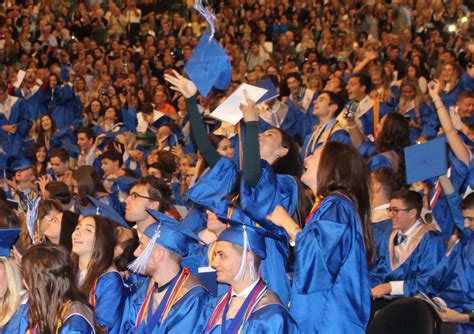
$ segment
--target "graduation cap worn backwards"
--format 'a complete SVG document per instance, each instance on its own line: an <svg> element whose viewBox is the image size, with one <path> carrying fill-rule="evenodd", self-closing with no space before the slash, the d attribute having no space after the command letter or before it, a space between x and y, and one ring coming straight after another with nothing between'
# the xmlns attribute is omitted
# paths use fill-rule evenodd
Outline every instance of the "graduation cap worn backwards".
<svg viewBox="0 0 474 334"><path fill-rule="evenodd" d="M437 177L446 174L448 166L446 142L445 138L439 138L421 144L417 144L405 148L404 151L406 170L407 184L411 184L415 182L426 180L433 177Z"/></svg>
<svg viewBox="0 0 474 334"><path fill-rule="evenodd" d="M129 226L122 216L113 209L110 205L106 204L95 198L91 196L87 195L89 200L95 207L89 207L82 210L81 215L84 216L96 215L110 219L113 222L119 225L124 227L129 228Z"/></svg>
<svg viewBox="0 0 474 334"><path fill-rule="evenodd" d="M247 257L246 252L254 253L262 259L265 259L266 255L266 249L265 238L280 239L280 237L262 228L233 220L227 218L222 216L218 216L218 219L231 225L221 233L217 239L217 241L226 241L241 246L243 249L242 260L239 271L234 279L240 280L244 277ZM249 264L251 280L255 279L254 265L252 260Z"/></svg>
<svg viewBox="0 0 474 334"><path fill-rule="evenodd" d="M207 97L212 87L222 90L224 90L229 86L231 78L231 65L227 54L217 40L213 36L212 38L208 29L202 36L192 56L185 65L184 70L187 75L194 83L199 91L203 96Z"/></svg>
<svg viewBox="0 0 474 334"><path fill-rule="evenodd" d="M148 226L143 233L150 239L150 241L142 253L134 262L129 265L129 269L135 272L144 274L145 268L152 251L155 244L157 244L181 256L187 256L189 249L189 244L193 242L203 242L196 234L181 223L170 217L158 211L150 209L146 210L157 222Z"/></svg>
<svg viewBox="0 0 474 334"><path fill-rule="evenodd" d="M0 229L0 257L8 257L10 254L10 250L17 239L22 229L18 228L13 228L11 229Z"/></svg>

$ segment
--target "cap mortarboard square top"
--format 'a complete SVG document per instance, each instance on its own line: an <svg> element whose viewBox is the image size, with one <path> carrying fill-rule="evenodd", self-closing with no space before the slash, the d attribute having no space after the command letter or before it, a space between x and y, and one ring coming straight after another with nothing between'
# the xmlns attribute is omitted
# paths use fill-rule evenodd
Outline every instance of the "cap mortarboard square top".
<svg viewBox="0 0 474 334"><path fill-rule="evenodd" d="M439 138L421 144L417 144L405 148L404 151L406 170L407 184L411 184L419 181L423 181L433 177L438 177L445 174L448 167L446 141L445 138Z"/></svg>

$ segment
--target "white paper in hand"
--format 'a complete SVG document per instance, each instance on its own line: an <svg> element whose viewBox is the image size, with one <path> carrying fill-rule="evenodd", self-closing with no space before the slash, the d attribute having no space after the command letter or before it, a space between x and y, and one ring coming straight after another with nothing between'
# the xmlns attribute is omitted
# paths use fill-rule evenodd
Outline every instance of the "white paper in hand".
<svg viewBox="0 0 474 334"><path fill-rule="evenodd" d="M26 74L26 72L22 70L19 70L17 74L17 79L13 84L13 85L15 88L19 88L21 85L23 81Z"/></svg>
<svg viewBox="0 0 474 334"><path fill-rule="evenodd" d="M243 114L240 110L240 104L247 104L244 92L246 90L250 98L255 101L258 101L268 90L261 88L244 83L240 85L232 95L231 95L212 112L210 116L221 121L224 121L235 125L243 118Z"/></svg>

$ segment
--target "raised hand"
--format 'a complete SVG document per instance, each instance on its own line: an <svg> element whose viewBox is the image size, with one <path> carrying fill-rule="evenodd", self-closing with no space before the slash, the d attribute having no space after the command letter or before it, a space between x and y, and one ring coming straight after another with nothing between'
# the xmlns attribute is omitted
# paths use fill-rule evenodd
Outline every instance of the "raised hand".
<svg viewBox="0 0 474 334"><path fill-rule="evenodd" d="M180 92L185 98L189 98L193 96L197 93L197 89L195 84L190 80L179 74L177 71L173 70L173 75L167 74L165 74L164 79L171 84L171 89Z"/></svg>
<svg viewBox="0 0 474 334"><path fill-rule="evenodd" d="M242 111L244 120L246 122L258 121L259 114L258 113L258 109L255 102L249 97L248 92L244 89L244 94L248 105L240 104L240 110Z"/></svg>

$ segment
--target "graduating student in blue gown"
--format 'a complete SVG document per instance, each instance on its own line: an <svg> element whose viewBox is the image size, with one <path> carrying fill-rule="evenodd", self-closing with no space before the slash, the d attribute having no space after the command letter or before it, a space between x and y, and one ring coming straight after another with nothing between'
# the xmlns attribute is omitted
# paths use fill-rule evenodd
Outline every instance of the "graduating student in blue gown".
<svg viewBox="0 0 474 334"><path fill-rule="evenodd" d="M82 104L78 96L74 93L74 89L71 83L68 83L69 78L63 75L62 74L61 79L65 83L61 85L58 81L58 78L54 74L49 77L51 90L50 90L48 98L50 107L49 111L51 116L55 121L55 124L58 129L68 128L74 132L78 130L82 127L82 121L83 117L82 112Z"/></svg>
<svg viewBox="0 0 474 334"><path fill-rule="evenodd" d="M8 229L0 229L0 279L4 285L5 289L2 289L0 297L0 306L3 312L0 316L0 334L24 334L28 326L28 315L27 317L28 308L26 304L21 304L21 275L17 266L14 262L13 258L10 258L11 249L16 240L17 240L21 230L18 228L12 228Z"/></svg>
<svg viewBox="0 0 474 334"><path fill-rule="evenodd" d="M442 66L439 80L443 84L440 92L440 96L443 103L448 110L456 104L457 98L458 93L462 91L470 91L474 90L474 77L469 73L461 74L458 69L457 64L453 63L447 63Z"/></svg>
<svg viewBox="0 0 474 334"><path fill-rule="evenodd" d="M0 84L0 143L8 158L8 156L21 154L23 149L23 141L27 135L32 123L26 117L27 111L26 106L24 101L14 96L9 96L7 93L7 88L5 84ZM16 126L15 131L7 131L7 127Z"/></svg>
<svg viewBox="0 0 474 334"><path fill-rule="evenodd" d="M105 328L108 333L119 333L124 301L126 292L125 287L120 274L112 264L115 245L115 227L111 221L115 216L110 215L108 211L104 210L106 206L96 199L94 204L99 205L96 213L102 216L86 216L80 219L72 235L72 253L78 257L79 288L89 297L89 303L93 308L97 325Z"/></svg>
<svg viewBox="0 0 474 334"><path fill-rule="evenodd" d="M125 305L121 327L121 333L199 333L197 324L209 297L208 293L196 277L190 274L189 270L181 266L181 258L189 252L189 244L199 239L191 230L169 217L157 211L148 209L157 222L147 227L140 240L140 245L134 254L139 257L130 266L130 270L149 276L147 284L143 284L138 290L127 298Z"/></svg>
<svg viewBox="0 0 474 334"><path fill-rule="evenodd" d="M474 228L470 218L474 216L474 193L469 195L461 202L459 194L455 191L454 187L450 186L447 177L442 177L440 181L442 184L453 220L456 226L456 231L449 240L446 254L438 264L431 272L429 281L425 291L433 295L442 299L450 310L447 312L438 312L442 320L448 322L458 322L457 333L469 333L474 331L474 323L467 323L452 316L463 318L461 315L472 312L474 308L474 240L472 232Z"/></svg>
<svg viewBox="0 0 474 334"><path fill-rule="evenodd" d="M313 113L314 116L318 117L320 123L318 129L305 137L301 153L302 160L311 155L312 155L316 148L320 146L327 141L337 141L352 145L352 142L349 135L338 123L336 119L342 109L343 102L338 96L331 92L323 91L315 102Z"/></svg>
<svg viewBox="0 0 474 334"><path fill-rule="evenodd" d="M400 103L395 110L400 113L409 120L410 130L410 142L414 144L421 136L424 139L433 139L436 135L440 124L435 111L429 107L427 103L424 102L424 98L417 81L412 79L404 79L401 84L401 91L402 95L400 101Z"/></svg>
<svg viewBox="0 0 474 334"><path fill-rule="evenodd" d="M231 285L225 294L211 300L206 306L205 312L199 326L201 333L244 333L248 334L267 333L277 333L286 334L299 333L296 323L287 311L286 306L282 304L277 295L270 290L265 282L258 274L259 261L267 256L265 237L278 238L261 228L220 217L225 222L231 224L219 236L215 245L212 266L217 270L217 282Z"/></svg>
<svg viewBox="0 0 474 334"><path fill-rule="evenodd" d="M301 179L316 195L316 202L302 230L282 208L278 206L268 218L274 223L284 228L295 246L295 261L290 306L290 312L298 324L300 333L365 333L370 313L370 294L368 274L368 263L373 261L375 254L369 219L368 173L365 162L352 147L338 142L328 142L305 160L305 171Z"/></svg>
<svg viewBox="0 0 474 334"><path fill-rule="evenodd" d="M351 101L347 103L345 109L354 115L358 122L364 135L372 138L376 137L377 132L380 120L387 114L393 112L393 109L383 103L379 103L368 95L371 89L371 83L369 78L365 74L355 73L349 80L347 86L348 96Z"/></svg>
<svg viewBox="0 0 474 334"><path fill-rule="evenodd" d="M36 331L66 334L95 334L95 325L93 312L87 305L83 296L77 290L75 283L74 271L69 254L66 249L58 245L50 244L41 244L30 247L22 258L23 278L29 293L29 328L32 332Z"/></svg>
<svg viewBox="0 0 474 334"><path fill-rule="evenodd" d="M444 244L442 239L432 226L423 222L420 216L423 205L421 195L413 191L405 190L400 190L392 194L389 209L393 226L393 230L389 238L383 245L376 264L370 271L370 281L372 289L372 294L376 299L389 294L395 296L413 296L426 286L432 268L437 264L444 254Z"/></svg>
<svg viewBox="0 0 474 334"><path fill-rule="evenodd" d="M27 114L24 116L31 121L34 121L40 117L48 112L48 83L40 86L36 83L36 69L32 68L28 68L21 88L14 89L11 93L15 96L19 98L24 100L27 108Z"/></svg>

